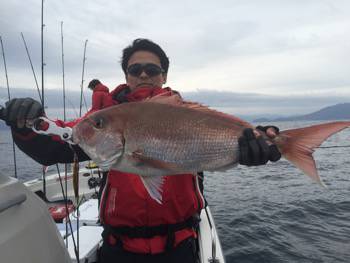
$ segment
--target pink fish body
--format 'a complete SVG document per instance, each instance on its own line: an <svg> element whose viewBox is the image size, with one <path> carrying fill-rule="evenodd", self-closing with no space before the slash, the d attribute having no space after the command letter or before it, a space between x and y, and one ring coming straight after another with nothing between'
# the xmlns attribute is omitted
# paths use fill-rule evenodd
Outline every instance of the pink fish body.
<svg viewBox="0 0 350 263"><path fill-rule="evenodd" d="M239 156L238 139L245 128L252 127L249 123L232 116L212 110L197 104L180 101L177 96L175 96L141 102L121 104L94 113L74 127L73 132L74 141L104 170L114 169L140 175L145 187L154 199L161 203L161 190L164 176L185 173L195 173L199 171L211 171L228 169L238 164ZM273 141L278 147L284 157L289 160L311 177L321 183L312 155L314 148L318 146L332 134L350 126L350 122L335 122L292 130L282 131Z"/></svg>

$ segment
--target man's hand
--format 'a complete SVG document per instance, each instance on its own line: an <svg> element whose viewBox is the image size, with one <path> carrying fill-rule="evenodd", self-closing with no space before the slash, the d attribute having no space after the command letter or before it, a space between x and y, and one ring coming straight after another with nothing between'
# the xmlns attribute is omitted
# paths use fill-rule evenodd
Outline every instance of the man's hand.
<svg viewBox="0 0 350 263"><path fill-rule="evenodd" d="M4 120L6 124L12 127L22 128L26 127L31 128L33 124L35 119L39 117L44 115L44 110L41 104L37 101L31 98L16 98L6 102L5 108L0 108L0 118Z"/></svg>
<svg viewBox="0 0 350 263"><path fill-rule="evenodd" d="M243 130L243 134L239 139L239 146L240 154L239 163L243 165L252 166L262 165L267 163L269 161L276 162L281 158L281 154L278 149L276 145L272 144L269 145L267 141L259 134L251 128L247 128ZM274 126L259 126L255 129L265 132L268 137L272 139L279 133L279 129Z"/></svg>

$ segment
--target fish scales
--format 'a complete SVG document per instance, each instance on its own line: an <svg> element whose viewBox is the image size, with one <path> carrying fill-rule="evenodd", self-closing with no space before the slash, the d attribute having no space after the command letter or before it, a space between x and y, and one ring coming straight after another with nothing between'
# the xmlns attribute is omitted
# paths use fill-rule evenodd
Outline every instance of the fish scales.
<svg viewBox="0 0 350 263"><path fill-rule="evenodd" d="M200 112L194 112L185 108L175 109L162 104L151 105L151 103L144 103L144 112L150 107L151 111L138 117L136 122L131 122L127 124L125 136L125 151L132 152L141 149L146 156L153 159L160 160L181 165L185 170L190 171L206 170L228 165L237 161L238 152L237 135L242 131L240 126L236 132L232 129L232 122L213 116L208 116Z"/></svg>

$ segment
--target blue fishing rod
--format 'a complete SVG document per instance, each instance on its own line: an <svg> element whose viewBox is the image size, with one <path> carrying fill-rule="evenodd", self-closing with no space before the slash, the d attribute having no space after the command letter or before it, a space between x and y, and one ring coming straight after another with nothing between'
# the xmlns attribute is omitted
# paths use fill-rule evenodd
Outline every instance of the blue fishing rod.
<svg viewBox="0 0 350 263"><path fill-rule="evenodd" d="M3 43L2 38L0 35L0 40L2 52L4 67L6 79L7 87L8 96L8 100L12 99L11 98L10 93L10 89L9 85L7 69L5 55ZM15 144L13 139L12 137L12 142L13 154L14 164L15 178L17 178L17 170L16 155ZM3 111L0 105L0 119L3 113Z"/></svg>

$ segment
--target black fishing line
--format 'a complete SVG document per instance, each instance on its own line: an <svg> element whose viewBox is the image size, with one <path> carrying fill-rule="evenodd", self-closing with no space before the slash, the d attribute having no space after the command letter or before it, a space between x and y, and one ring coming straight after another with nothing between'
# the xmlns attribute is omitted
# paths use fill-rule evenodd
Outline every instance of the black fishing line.
<svg viewBox="0 0 350 263"><path fill-rule="evenodd" d="M350 145L339 146L335 145L336 146L321 146L316 148L324 148L322 149L331 148L349 148L350 146Z"/></svg>

